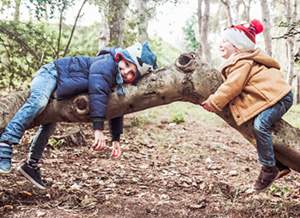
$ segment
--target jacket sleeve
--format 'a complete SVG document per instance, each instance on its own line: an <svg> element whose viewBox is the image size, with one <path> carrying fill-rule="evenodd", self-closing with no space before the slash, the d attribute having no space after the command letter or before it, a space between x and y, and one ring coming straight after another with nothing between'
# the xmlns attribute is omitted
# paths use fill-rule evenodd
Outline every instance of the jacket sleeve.
<svg viewBox="0 0 300 218"><path fill-rule="evenodd" d="M227 76L227 78L223 84L219 87L215 93L209 96L208 100L208 104L214 112L218 112L222 111L225 106L237 96L241 93L246 84L248 80L248 76L250 72L251 68L251 64L248 62L238 62L233 66L231 67L230 71Z"/></svg>
<svg viewBox="0 0 300 218"><path fill-rule="evenodd" d="M109 120L110 133L111 133L112 141L120 141L120 134L124 133L123 132L123 116L119 116L121 117L112 118L114 119Z"/></svg>
<svg viewBox="0 0 300 218"><path fill-rule="evenodd" d="M103 55L90 66L89 79L89 97L90 115L94 121L94 129L99 129L99 127L95 127L95 122L98 122L97 126L105 120L107 112L108 96L115 82L114 80L115 70L113 60L111 55Z"/></svg>

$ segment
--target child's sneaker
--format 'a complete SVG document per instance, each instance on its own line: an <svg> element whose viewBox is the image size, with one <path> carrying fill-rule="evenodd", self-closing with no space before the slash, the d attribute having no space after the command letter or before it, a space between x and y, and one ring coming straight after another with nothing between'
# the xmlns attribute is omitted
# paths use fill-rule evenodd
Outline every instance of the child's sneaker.
<svg viewBox="0 0 300 218"><path fill-rule="evenodd" d="M18 167L18 171L24 176L37 187L41 189L46 189L46 186L41 179L41 177L40 168L38 166L32 167L26 162L25 162L20 166Z"/></svg>
<svg viewBox="0 0 300 218"><path fill-rule="evenodd" d="M257 191L263 191L270 187L272 183L276 180L279 174L279 171L277 167L276 166L272 167L270 167L262 166L260 173L257 180L255 181L254 188Z"/></svg>
<svg viewBox="0 0 300 218"><path fill-rule="evenodd" d="M12 146L8 143L4 141L0 141L0 173L9 173L11 170L11 162L13 150L12 151Z"/></svg>

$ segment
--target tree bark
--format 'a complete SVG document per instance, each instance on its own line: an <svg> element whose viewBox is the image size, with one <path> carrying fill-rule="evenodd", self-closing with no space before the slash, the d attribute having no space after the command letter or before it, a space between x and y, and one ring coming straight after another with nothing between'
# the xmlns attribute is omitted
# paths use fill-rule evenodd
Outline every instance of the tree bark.
<svg viewBox="0 0 300 218"><path fill-rule="evenodd" d="M63 13L66 8L66 3L64 2L63 1L62 6L60 13L59 26L59 31L57 43L56 58L57 60L59 57L60 49L61 37L62 33L63 17Z"/></svg>
<svg viewBox="0 0 300 218"><path fill-rule="evenodd" d="M272 43L271 30L270 19L269 10L268 1L266 0L261 0L262 16L262 21L264 28L263 34L264 38L265 45L265 49L268 55L272 56Z"/></svg>
<svg viewBox="0 0 300 218"><path fill-rule="evenodd" d="M221 2L225 5L228 17L228 25L226 26L229 26L233 24L233 19L231 14L231 10L230 1L226 0L221 0Z"/></svg>
<svg viewBox="0 0 300 218"><path fill-rule="evenodd" d="M245 0L242 0L241 3L243 4L244 8L244 13L242 15L242 19L243 17L248 24L250 21L250 14L251 4L251 0L248 0L248 5Z"/></svg>
<svg viewBox="0 0 300 218"><path fill-rule="evenodd" d="M101 28L99 34L98 47L98 51L102 50L102 49L106 48L109 42L109 34L110 36L109 29L107 23L108 22L105 18L105 20L103 20L103 25L102 23Z"/></svg>
<svg viewBox="0 0 300 218"><path fill-rule="evenodd" d="M205 59L208 64L212 64L210 49L208 41L208 30L210 11L210 0L204 0L205 6L204 14L203 15L202 20L201 33L200 38L200 42L202 45L203 52L205 56Z"/></svg>
<svg viewBox="0 0 300 218"><path fill-rule="evenodd" d="M71 129L67 130L66 131L66 132L61 135L54 137L57 142L63 141L61 143L68 145L68 146L75 147L87 145L86 138L83 132L80 128L81 127L76 126Z"/></svg>
<svg viewBox="0 0 300 218"><path fill-rule="evenodd" d="M287 68L288 66L287 78L287 82L291 85L292 85L294 74L294 60L295 56L294 51L294 45L295 37L293 36L291 36L286 39L287 55L288 63ZM294 0L293 8L294 10L293 14L291 14L291 4L290 0L284 0L285 12L287 23L291 23L296 21L297 15L297 0ZM289 27L288 27L286 32L288 33L289 32L291 28Z"/></svg>
<svg viewBox="0 0 300 218"><path fill-rule="evenodd" d="M124 37L123 32L123 28L125 21L125 14L126 8L128 4L128 0L118 0L120 1L109 0L109 13L107 16L108 23L110 32L110 46L124 47L123 46Z"/></svg>
<svg viewBox="0 0 300 218"><path fill-rule="evenodd" d="M202 36L202 22L203 18L202 11L202 1L204 0L198 0L197 16L198 17L199 37L201 40ZM200 41L198 49L199 56L200 54L202 57L203 51L202 44Z"/></svg>
<svg viewBox="0 0 300 218"><path fill-rule="evenodd" d="M296 77L296 87L294 97L294 102L295 104L299 104L300 102L300 77L298 74Z"/></svg>
<svg viewBox="0 0 300 218"><path fill-rule="evenodd" d="M148 33L147 35L148 24L149 18L147 10L147 1L149 0L135 0L136 8L137 6L138 20L138 38L139 42L143 43L143 42L148 40Z"/></svg>
<svg viewBox="0 0 300 218"><path fill-rule="evenodd" d="M126 96L118 96L115 88L113 89L109 97L107 119L109 119L153 107L167 104L177 101L182 101L194 103L199 105L222 84L222 79L219 72L202 61L200 56L196 53L191 53L187 54L182 54L174 63L158 69L144 76L134 86L127 83L124 87L126 92ZM50 101L47 107L43 113L35 119L31 127L50 122L91 122L89 115L88 94L82 94L63 101L57 101L55 96ZM293 169L300 172L300 130L293 127L281 119L272 128L272 134L276 159ZM7 96L0 99L0 133L17 111L25 102L29 95L29 91L12 93ZM217 114L231 126L241 133L251 144L256 145L253 130L253 119L240 126L237 126L232 116L228 106L226 106L223 111Z"/></svg>

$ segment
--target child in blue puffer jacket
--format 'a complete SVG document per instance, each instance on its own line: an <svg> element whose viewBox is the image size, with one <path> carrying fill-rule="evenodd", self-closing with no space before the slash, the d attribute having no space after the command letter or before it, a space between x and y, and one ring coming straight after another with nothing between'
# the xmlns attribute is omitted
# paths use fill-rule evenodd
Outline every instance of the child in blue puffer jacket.
<svg viewBox="0 0 300 218"><path fill-rule="evenodd" d="M150 49L147 41L142 45L138 43L125 49L111 47L101 50L96 57L81 56L60 58L51 63L44 65L34 76L30 87L31 94L28 100L9 123L6 127L4 132L1 136L0 145L0 173L9 173L11 169L12 145L18 144L25 131L36 117L46 108L50 97L57 87L57 99L62 100L85 92L89 92L90 115L93 119L94 137L95 141L92 147L98 151L105 149L105 138L103 133L107 110L108 96L112 88L118 84L118 94L124 95L123 83L132 83L150 70L158 68L156 63L157 57ZM36 186L41 189L45 189L46 185L42 181L38 163L47 144L50 137L55 129L55 123L50 123L41 125L31 145L27 161L17 169ZM112 141L113 149L112 156L119 158L121 154L120 147L120 135L123 131L123 116L110 120L110 130L112 137Z"/></svg>

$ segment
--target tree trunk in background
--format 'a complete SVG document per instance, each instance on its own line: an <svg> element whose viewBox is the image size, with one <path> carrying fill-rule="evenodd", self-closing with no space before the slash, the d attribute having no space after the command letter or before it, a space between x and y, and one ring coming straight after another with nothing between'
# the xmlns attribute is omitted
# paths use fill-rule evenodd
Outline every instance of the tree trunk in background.
<svg viewBox="0 0 300 218"><path fill-rule="evenodd" d="M243 15L242 17L248 24L250 21L250 14L251 4L251 0L248 1L248 6L245 1L246 0L242 0L242 3L244 7L244 13L241 15Z"/></svg>
<svg viewBox="0 0 300 218"><path fill-rule="evenodd" d="M298 75L297 74L296 81L296 88L294 96L294 102L295 104L299 104L300 102L300 76Z"/></svg>
<svg viewBox="0 0 300 218"><path fill-rule="evenodd" d="M232 20L231 10L230 1L228 0L221 0L221 2L225 5L227 13L228 19L228 25L226 26L229 26L233 24L233 18Z"/></svg>
<svg viewBox="0 0 300 218"><path fill-rule="evenodd" d="M105 19L104 19L99 33L98 48L99 52L102 48L103 49L108 46L109 40L109 35L110 37L109 29L107 24L107 20Z"/></svg>
<svg viewBox="0 0 300 218"><path fill-rule="evenodd" d="M123 46L123 42L124 38L123 33L123 28L125 21L125 12L128 4L128 0L120 0L116 1L114 0L110 0L108 4L109 10L109 12L107 16L110 33L110 46L124 47Z"/></svg>
<svg viewBox="0 0 300 218"><path fill-rule="evenodd" d="M215 92L222 83L222 79L219 72L208 65L196 53L182 54L175 62L169 65L158 69L144 76L138 81L136 85L125 84L124 88L126 92L126 96L117 96L116 86L109 95L107 119L111 119L119 116L157 106L171 103L177 101L184 101L193 103L199 105L199 110L201 110L200 104L211 94ZM46 109L34 121L31 127L51 122L91 122L89 115L89 109L88 94L83 94L61 101L57 101L55 97L51 99ZM293 169L300 172L300 130L292 126L281 119L272 126L272 134L276 159ZM7 96L0 99L0 134L7 124L18 110L25 102L29 95L29 91L23 92L12 93ZM227 123L238 131L251 143L256 146L253 128L253 118L241 126L237 126L227 105L218 115Z"/></svg>
<svg viewBox="0 0 300 218"><path fill-rule="evenodd" d="M60 49L61 38L62 32L63 18L63 14L66 8L66 4L64 1L62 4L62 8L60 10L59 28L59 30L57 44L56 59L60 58L59 57Z"/></svg>
<svg viewBox="0 0 300 218"><path fill-rule="evenodd" d="M271 28L270 21L269 8L267 0L261 0L262 16L262 23L264 27L263 36L264 36L265 48L267 54L271 56L272 56L272 45Z"/></svg>
<svg viewBox="0 0 300 218"><path fill-rule="evenodd" d="M202 18L203 20L202 13L202 4L203 0L198 0L198 4L197 13L198 20L199 34L199 39L201 39L202 35ZM198 51L200 56L204 55L203 54L203 51L202 44L200 41Z"/></svg>
<svg viewBox="0 0 300 218"><path fill-rule="evenodd" d="M15 8L14 21L17 22L20 20L20 10L21 0L15 0Z"/></svg>
<svg viewBox="0 0 300 218"><path fill-rule="evenodd" d="M295 37L293 36L286 38L286 42L287 56L288 62L287 69L288 67L287 74L287 82L291 85L292 85L294 73L294 60L295 56L294 51L294 43ZM294 12L295 13L291 14L291 4L290 0L284 0L285 13L288 24L289 23L295 22L297 17L297 0L294 1L293 10L294 8ZM288 27L287 30L288 33L290 31L290 27Z"/></svg>
<svg viewBox="0 0 300 218"><path fill-rule="evenodd" d="M137 9L138 17L138 41L141 43L145 42L143 41L148 41L148 33L147 35L148 24L149 18L147 10L147 1L149 0L135 0L136 5Z"/></svg>
<svg viewBox="0 0 300 218"><path fill-rule="evenodd" d="M210 0L204 0L205 6L204 15L203 13L202 22L202 26L201 31L200 42L202 45L203 53L205 57L205 61L209 64L211 65L212 63L211 54L209 45L208 40L208 29L209 25L210 7Z"/></svg>

